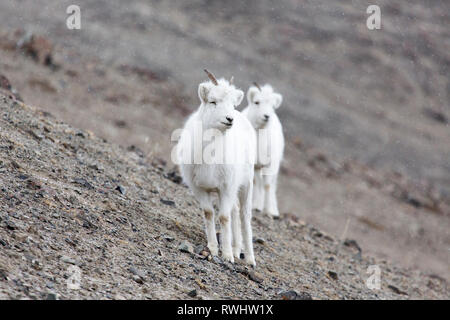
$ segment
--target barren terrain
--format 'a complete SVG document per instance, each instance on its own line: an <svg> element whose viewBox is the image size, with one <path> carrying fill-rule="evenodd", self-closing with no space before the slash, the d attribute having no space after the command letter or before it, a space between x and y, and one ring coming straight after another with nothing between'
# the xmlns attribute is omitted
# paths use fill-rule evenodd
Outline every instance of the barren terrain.
<svg viewBox="0 0 450 320"><path fill-rule="evenodd" d="M258 296L247 287L234 291L218 291L219 297L276 297L278 288L304 291L316 298L448 298L450 230L449 68L450 64L449 4L441 1L396 3L380 2L383 14L382 31L369 31L365 26L367 2L357 0L346 4L317 1L280 1L275 8L263 1L227 4L212 0L206 8L203 1L128 1L125 7L117 1L79 1L82 9L82 30L65 29L65 1L43 5L34 1L0 2L0 74L6 77L26 104L52 114L41 116L53 127L62 119L74 133L80 128L85 138L70 133L82 150L89 147L91 162L111 161L108 168L94 174L85 160L78 160L78 150L59 146L62 133L46 132L39 123L34 131L31 114L17 107L10 109L12 101L3 103L2 114L9 118L13 109L24 132L16 132L18 125L1 119L3 189L0 205L3 222L11 215L21 227L12 231L3 223L0 236L7 244L0 248L7 282L0 282L4 297L40 297L53 289L45 287L46 278L53 276L54 290L63 297L97 297L176 298L197 284L189 281L191 270L176 280L169 276L158 294L135 294L133 281L128 284L127 263L148 272L153 266L144 242L153 250L170 251L160 263L206 264L207 282L219 278L227 282L234 272L210 275L219 266L187 254L180 261L177 246L184 239L196 245L205 244L196 202L186 189L163 176L177 177L170 159L172 130L180 127L188 114L198 106L197 84L205 78L201 70L206 66L219 76L234 76L236 84L245 90L252 81L270 81L285 98L279 112L288 142L279 189L281 221L273 221L255 214L256 235L265 239L256 271L269 280L272 260L277 275L263 285ZM91 250L97 247L111 226L98 217L95 231L82 227L91 238L77 235L77 228L85 224L69 217L59 225L51 210L30 203L46 199L35 195L41 188L27 193L28 178L45 185L50 174L55 174L52 197L79 197L81 202L55 202L54 211L79 210L97 217L118 213L109 221L123 217L143 231L125 231L119 239L134 243L122 248L114 241L108 257L127 251L140 252L138 260L119 256L116 269L98 278L102 280L95 291L65 292L63 277L67 265L58 256L72 247L71 259L90 258L81 265L82 271L95 279L91 272L103 264ZM376 260L386 275L382 291L372 292L364 286L365 268ZM43 231L38 238L26 232L35 216L26 210L35 207L34 213L55 226L37 225ZM363 253L363 260L354 262L355 249L341 245L345 239L356 240ZM38 289L25 289L15 282L24 275L42 284ZM67 226L81 244L75 246L59 239ZM19 46L32 35L43 38L44 45ZM33 269L33 256L42 264L50 256L46 272ZM115 183L134 189L136 193L117 194ZM27 147L28 157L16 152L15 142ZM100 206L103 199L121 205L116 209ZM329 281L328 270L337 272L339 281ZM49 140L36 138L28 131L51 136ZM176 203L175 207L158 202L167 197ZM76 178L88 182L91 188L77 186ZM53 173L48 164L72 174ZM393 285L408 295L397 294L387 286ZM112 144L89 138L98 135ZM343 278L349 264L356 268ZM168 232L174 240L159 240ZM206 290L202 295L212 297L214 291ZM23 173L10 161L15 158ZM123 157L124 165L113 160ZM186 234L186 230L197 230L195 234ZM155 285L147 279L144 286ZM29 155L40 152L42 158ZM310 236L317 232L328 236ZM55 242L56 248L44 248Z"/></svg>

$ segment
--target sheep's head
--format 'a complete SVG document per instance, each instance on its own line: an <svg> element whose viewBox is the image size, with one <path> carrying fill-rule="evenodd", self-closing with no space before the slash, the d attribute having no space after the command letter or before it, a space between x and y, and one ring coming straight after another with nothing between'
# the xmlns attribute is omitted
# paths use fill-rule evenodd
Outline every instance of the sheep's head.
<svg viewBox="0 0 450 320"><path fill-rule="evenodd" d="M256 83L254 83L255 85L249 88L247 93L247 97L249 108L248 115L250 120L255 128L262 128L266 126L270 121L274 114L276 109L280 107L283 99L281 94L276 93L271 86L267 84L261 87Z"/></svg>
<svg viewBox="0 0 450 320"><path fill-rule="evenodd" d="M201 103L200 109L204 128L214 128L222 131L231 128L233 124L235 112L235 107L241 103L244 95L243 91L239 90L232 84L232 80L229 81L222 78L218 80L212 74L205 70L210 80L199 84L198 92Z"/></svg>

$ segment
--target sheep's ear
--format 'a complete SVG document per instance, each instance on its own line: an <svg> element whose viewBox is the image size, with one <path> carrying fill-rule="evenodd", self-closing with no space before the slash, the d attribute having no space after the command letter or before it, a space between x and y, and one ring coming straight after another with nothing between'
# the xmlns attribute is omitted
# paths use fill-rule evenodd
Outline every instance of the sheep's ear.
<svg viewBox="0 0 450 320"><path fill-rule="evenodd" d="M206 103L208 102L208 98L209 90L210 89L207 83L200 83L198 89L198 94L200 99L202 103Z"/></svg>
<svg viewBox="0 0 450 320"><path fill-rule="evenodd" d="M274 96L275 103L274 105L274 109L278 109L280 106L283 100L283 98L281 94L275 93Z"/></svg>
<svg viewBox="0 0 450 320"><path fill-rule="evenodd" d="M249 88L247 94L247 100L249 104L252 104L254 100L255 95L259 90L259 89L253 86Z"/></svg>
<svg viewBox="0 0 450 320"><path fill-rule="evenodd" d="M236 90L235 107L236 105L236 107L240 105L242 101L244 96L244 92L240 90Z"/></svg>

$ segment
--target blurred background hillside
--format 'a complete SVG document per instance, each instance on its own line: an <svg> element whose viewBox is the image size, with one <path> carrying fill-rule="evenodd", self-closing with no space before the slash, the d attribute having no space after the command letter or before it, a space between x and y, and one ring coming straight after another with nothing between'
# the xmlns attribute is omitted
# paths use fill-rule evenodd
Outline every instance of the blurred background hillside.
<svg viewBox="0 0 450 320"><path fill-rule="evenodd" d="M18 0L0 2L0 71L28 104L45 107L58 118L119 144L138 147L150 159L170 167L170 133L181 125L188 114L198 106L197 85L205 79L203 68L208 68L218 77L235 78L235 84L245 91L252 82L269 83L285 97L279 113L288 143L280 183L280 210L317 225L329 233L340 236L348 225L346 236L354 238L369 252L409 267L417 267L449 277L450 212L450 3L446 1L346 1L332 2L323 0L237 1L191 1L109 0L47 1ZM66 25L66 7L75 3L81 7L81 30L67 30ZM372 3L381 7L381 30L368 30L366 9ZM17 47L31 34L42 37L43 46L36 45L31 50ZM51 56L51 61L34 59L42 54Z"/></svg>

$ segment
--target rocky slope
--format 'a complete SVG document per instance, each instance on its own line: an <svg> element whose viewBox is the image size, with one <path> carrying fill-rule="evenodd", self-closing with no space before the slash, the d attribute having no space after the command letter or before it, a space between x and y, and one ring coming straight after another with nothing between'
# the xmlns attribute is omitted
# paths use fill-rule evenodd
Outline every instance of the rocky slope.
<svg viewBox="0 0 450 320"><path fill-rule="evenodd" d="M240 264L231 265L216 258L211 259L202 255L204 238L199 208L183 185L163 167L146 162L138 149L125 149L105 142L88 132L76 129L56 120L47 113L35 109L2 95L0 99L1 128L0 137L0 182L2 190L0 197L0 298L97 298L102 299L125 298L137 299L188 298L279 298L289 295L282 291L296 290L301 298L327 299L344 298L446 298L448 293L447 281L437 276L428 276L416 271L408 271L365 256L354 241L343 243L290 215L284 215L280 221L258 215L254 217L255 244L258 266L254 271ZM381 291L370 291L365 285L367 266L377 264L382 268ZM72 264L81 268L81 288L77 290L68 289L67 282Z"/></svg>
<svg viewBox="0 0 450 320"><path fill-rule="evenodd" d="M257 266L255 271L239 263L232 265L207 256L203 249L205 243L199 207L179 180L161 164L149 163L138 148L126 149L106 142L87 131L76 129L55 119L47 113L0 95L0 187L0 298L49 298L129 299L232 298L259 299L264 298L363 299L448 298L448 284L444 278L398 267L365 255L354 240L341 241L303 222L293 215L284 214L280 220L273 220L256 214L253 220ZM365 286L368 266L375 264L381 268L381 289L372 291ZM72 265L81 269L81 286L79 290L68 289L67 281L71 279Z"/></svg>
<svg viewBox="0 0 450 320"><path fill-rule="evenodd" d="M347 229L347 236L357 240L366 251L380 258L389 260L400 266L418 268L430 274L438 274L448 280L450 257L450 199L440 192L434 184L426 179L419 182L397 171L376 169L350 157L343 160L329 150L311 145L303 135L290 137L287 133L286 156L282 166L279 188L279 203L281 212L293 214L323 230L338 237ZM20 29L13 32L0 33L0 66L5 89L26 101L35 105L76 127L91 131L101 137L125 147L136 146L141 149L146 160L164 162L171 168L171 134L176 128L180 128L186 116L197 104L196 90L187 93L183 84L157 69L149 68L142 64L108 64L75 48L70 48L39 34ZM288 126L291 118L285 120L281 113L281 120Z"/></svg>

